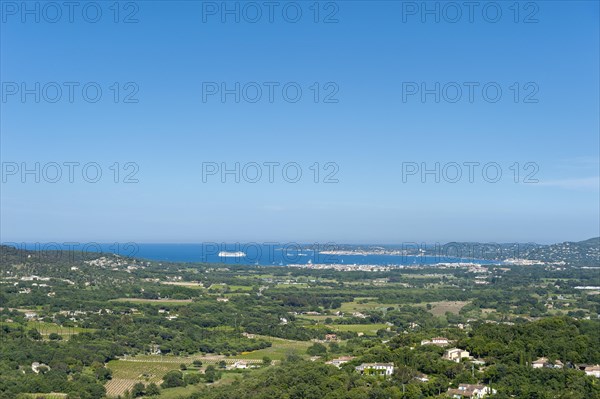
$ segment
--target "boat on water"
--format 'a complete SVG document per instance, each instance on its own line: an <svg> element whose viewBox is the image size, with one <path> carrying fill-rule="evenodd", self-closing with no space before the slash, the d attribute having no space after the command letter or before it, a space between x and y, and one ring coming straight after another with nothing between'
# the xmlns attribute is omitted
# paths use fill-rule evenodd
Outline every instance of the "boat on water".
<svg viewBox="0 0 600 399"><path fill-rule="evenodd" d="M246 255L244 252L240 251L232 252L222 251L217 255L220 257L245 257Z"/></svg>

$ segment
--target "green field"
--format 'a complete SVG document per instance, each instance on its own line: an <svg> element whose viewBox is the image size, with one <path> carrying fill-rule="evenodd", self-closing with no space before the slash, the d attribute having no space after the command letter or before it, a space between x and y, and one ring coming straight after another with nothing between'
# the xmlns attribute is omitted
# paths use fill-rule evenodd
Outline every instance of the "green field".
<svg viewBox="0 0 600 399"><path fill-rule="evenodd" d="M77 327L62 327L54 323L50 323L34 321L28 321L26 324L26 329L28 330L37 329L40 334L45 338L52 333L56 333L60 335L63 339L69 339L69 336L84 332L92 332L96 330L92 329ZM0 325L5 325L14 326L18 324L16 323L0 322Z"/></svg>
<svg viewBox="0 0 600 399"><path fill-rule="evenodd" d="M358 298L351 302L343 302L341 306L340 311L346 313L359 312L371 310L385 310L389 307L398 307L398 304L394 304L388 303L389 304L381 303L371 300L375 298ZM365 303L359 303L363 301Z"/></svg>
<svg viewBox="0 0 600 399"><path fill-rule="evenodd" d="M166 373L171 370L178 370L180 363L186 363L183 361L163 362L151 360L152 361L145 361L136 358L135 361L123 360L114 360L109 362L107 366L113 373L113 378L105 384L108 396L116 396L131 388L135 383L140 382L147 384L152 382L159 384Z"/></svg>
<svg viewBox="0 0 600 399"><path fill-rule="evenodd" d="M342 324L328 325L326 326L337 331L347 331L359 333L363 333L365 335L376 335L376 332L381 329L385 329L389 327L388 325L380 323L373 324L352 324L346 325Z"/></svg>
<svg viewBox="0 0 600 399"><path fill-rule="evenodd" d="M249 285L250 286L234 285L229 285L228 287L230 291L252 291L253 287Z"/></svg>
<svg viewBox="0 0 600 399"><path fill-rule="evenodd" d="M257 338L261 338L269 341L272 343L272 347L249 352L245 352L238 356L235 356L244 359L262 359L265 355L273 360L282 360L286 358L288 354L294 353L303 356L306 354L306 349L314 343L307 341L296 341L264 336L257 336Z"/></svg>
<svg viewBox="0 0 600 399"><path fill-rule="evenodd" d="M272 342L272 347L251 352L246 352L234 357L230 357L209 355L175 356L143 355L130 358L110 361L107 366L113 373L113 378L105 385L108 396L116 396L131 388L137 382L148 384L153 382L160 385L162 378L168 371L179 370L180 364L190 365L196 359L202 360L203 364L216 364L223 360L229 365L240 359L260 361L266 356L275 361L283 360L289 354L294 353L306 357L306 350L313 342L295 341L265 336L256 336ZM176 398L187 391L182 388L164 390L163 398ZM225 374L223 379L217 382L218 385L239 377L239 374Z"/></svg>
<svg viewBox="0 0 600 399"><path fill-rule="evenodd" d="M432 308L430 311L434 316L443 316L447 312L455 314L459 314L460 310L470 302L467 301L443 301L439 302L431 302ZM418 305L426 306L426 304L420 304Z"/></svg>
<svg viewBox="0 0 600 399"><path fill-rule="evenodd" d="M206 388L202 385L189 385L185 387L181 387L162 389L160 395L155 397L161 399L178 399L187 397L193 393L200 391Z"/></svg>
<svg viewBox="0 0 600 399"><path fill-rule="evenodd" d="M341 316L333 315L299 315L295 318L317 321L323 321L329 318L333 320L341 318Z"/></svg>
<svg viewBox="0 0 600 399"><path fill-rule="evenodd" d="M138 303L149 304L162 305L183 304L187 304L192 303L192 299L154 299L132 298L118 298L109 301L113 302L117 302Z"/></svg>
<svg viewBox="0 0 600 399"><path fill-rule="evenodd" d="M193 393L201 391L207 388L202 384L199 385L189 385L185 387L171 388L161 390L161 394L154 398L161 399L179 399L187 397ZM221 379L212 384L208 384L211 386L216 386L228 384L242 377L240 374L230 373L224 373Z"/></svg>
<svg viewBox="0 0 600 399"><path fill-rule="evenodd" d="M308 288L309 286L309 284L305 283L299 283L289 284L283 283L279 283L275 285L275 288L288 288L292 287L297 288Z"/></svg>
<svg viewBox="0 0 600 399"><path fill-rule="evenodd" d="M167 285L178 286L188 288L204 290L206 288L201 284L203 283L191 282L161 282L161 284Z"/></svg>

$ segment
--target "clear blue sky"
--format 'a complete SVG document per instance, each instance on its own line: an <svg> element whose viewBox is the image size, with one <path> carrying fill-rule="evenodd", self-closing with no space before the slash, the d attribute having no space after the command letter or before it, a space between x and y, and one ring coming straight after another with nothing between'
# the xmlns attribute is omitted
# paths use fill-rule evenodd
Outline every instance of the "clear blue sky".
<svg viewBox="0 0 600 399"><path fill-rule="evenodd" d="M98 2L103 13L97 23L89 23L76 8L70 24L67 8L54 24L55 10L40 7L39 16L21 13L21 2L3 2L0 45L2 93L1 150L4 180L1 187L1 241L128 241L141 242L262 241L326 241L357 243L445 242L451 240L555 242L599 236L599 67L599 9L597 1L559 1L521 2L518 17L510 2L497 2L503 15L493 24L495 9L475 8L471 24L466 7L454 24L455 11L440 4L440 21L411 7L422 2L358 1L321 2L317 24L311 2L281 2L274 10L272 24L265 6L258 23L250 23L256 12L240 3L240 23L230 14L222 23L219 2L181 1L140 1L136 9L122 2L117 24L111 2ZM285 181L278 168L272 184L265 175L258 183L222 181L217 175L202 179L202 163L298 162L304 174L296 185ZM403 162L424 163L432 169L435 163L496 162L504 172L497 184L486 181L477 167L472 184L465 174L457 183L416 175L402 177ZM12 165L32 167L38 161L42 167L52 162L99 163L103 173L99 183L87 183L76 168L73 183L69 182L66 167L57 183L11 174ZM203 101L203 82L225 82L231 89L236 82L279 82L273 102L268 102L266 87L258 103L213 95ZM461 99L452 104L453 85L437 104L432 93L421 100L420 93L402 98L408 89L424 82L431 88L438 82L478 83L471 103L465 85ZM31 89L54 81L63 86L62 98L55 104L52 84L37 104L32 93L21 99L22 82ZM311 164L336 162L338 183L323 184L324 170L315 185ZM281 86L294 81L304 90L301 100L293 104L282 99ZM81 86L94 81L102 88L102 98L94 104L83 100ZM498 103L484 100L480 87L494 81L503 91ZM138 164L137 183L124 184L126 162ZM524 183L526 162L537 164L536 183ZM315 104L310 86L319 81L321 100ZM78 82L72 104L64 82ZM136 103L123 103L123 97L137 86ZM337 86L336 103L323 103L323 97ZM119 183L114 183L110 165L120 162ZM119 82L120 102L114 103L112 83ZM518 183L513 182L515 161L521 169ZM292 24L297 4L303 16ZM519 102L514 102L515 81L519 86ZM130 13L138 23L122 23ZM337 19L338 23L323 23L324 18ZM95 10L88 8L88 19L93 19Z"/></svg>

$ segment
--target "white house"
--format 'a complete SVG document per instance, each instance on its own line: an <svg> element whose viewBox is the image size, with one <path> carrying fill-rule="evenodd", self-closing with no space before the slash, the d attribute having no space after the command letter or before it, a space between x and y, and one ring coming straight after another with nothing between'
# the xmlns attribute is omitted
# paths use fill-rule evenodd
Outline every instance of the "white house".
<svg viewBox="0 0 600 399"><path fill-rule="evenodd" d="M563 364L560 360L556 360L554 363L553 368L557 368L560 369L564 368L564 362Z"/></svg>
<svg viewBox="0 0 600 399"><path fill-rule="evenodd" d="M560 360L556 360L554 363L550 362L548 358L544 357L541 357L531 363L532 368L536 369L537 368L544 368L542 367L550 368L554 368L561 369L565 366L564 365Z"/></svg>
<svg viewBox="0 0 600 399"><path fill-rule="evenodd" d="M355 367L356 371L362 374L370 375L391 376L394 370L394 365L391 363L364 363L359 366Z"/></svg>
<svg viewBox="0 0 600 399"><path fill-rule="evenodd" d="M28 319L33 319L37 317L38 316L37 313L33 312L25 312L25 318Z"/></svg>
<svg viewBox="0 0 600 399"><path fill-rule="evenodd" d="M350 356L343 356L336 359L332 359L331 361L326 362L326 364L330 364L335 366L339 368L344 364L354 359L354 357Z"/></svg>
<svg viewBox="0 0 600 399"><path fill-rule="evenodd" d="M247 369L248 367L248 366L247 362L243 361L237 361L232 365L232 369Z"/></svg>
<svg viewBox="0 0 600 399"><path fill-rule="evenodd" d="M587 366L584 371L587 375L597 377L595 378L600 378L600 365L595 365L591 366Z"/></svg>
<svg viewBox="0 0 600 399"><path fill-rule="evenodd" d="M532 368L542 368L548 361L549 360L545 357L541 357L531 363Z"/></svg>
<svg viewBox="0 0 600 399"><path fill-rule="evenodd" d="M158 355L162 354L161 350L159 345L155 344L151 344L150 347L150 354L153 355Z"/></svg>
<svg viewBox="0 0 600 399"><path fill-rule="evenodd" d="M47 364L37 362L33 362L31 365L31 370L37 374L41 371L39 369L42 367L44 367L50 370L49 366L45 365Z"/></svg>
<svg viewBox="0 0 600 399"><path fill-rule="evenodd" d="M443 337L435 337L431 340L432 344L439 345L445 345L449 344L449 340L447 338Z"/></svg>
<svg viewBox="0 0 600 399"><path fill-rule="evenodd" d="M421 341L421 345L430 345L445 346L449 344L449 340L447 338L441 337L436 337L429 340L423 340Z"/></svg>
<svg viewBox="0 0 600 399"><path fill-rule="evenodd" d="M469 358L471 354L467 351L462 349L457 348L454 348L446 350L443 356L444 359L453 361L458 363L464 358Z"/></svg>
<svg viewBox="0 0 600 399"><path fill-rule="evenodd" d="M452 398L458 398L456 399L465 398L474 398L479 399L484 397L487 395L494 395L497 391L491 388L484 385L476 384L460 384L457 389L449 388L447 392Z"/></svg>

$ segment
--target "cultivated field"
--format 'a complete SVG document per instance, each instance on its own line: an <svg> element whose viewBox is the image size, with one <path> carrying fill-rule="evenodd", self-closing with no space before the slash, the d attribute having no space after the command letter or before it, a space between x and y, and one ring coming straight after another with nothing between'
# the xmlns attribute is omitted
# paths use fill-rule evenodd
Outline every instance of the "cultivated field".
<svg viewBox="0 0 600 399"><path fill-rule="evenodd" d="M359 333L363 333L365 335L376 335L377 330L388 328L388 325L380 323L376 323L374 324L350 324L346 325L342 324L328 325L326 326L330 328L337 331L347 331Z"/></svg>
<svg viewBox="0 0 600 399"><path fill-rule="evenodd" d="M146 361L141 359L133 361L127 360L114 360L109 362L107 367L111 369L113 373L113 378L105 384L108 396L115 396L123 394L127 390L131 388L135 383L140 382L147 384L153 382L159 385L162 381L162 377L169 371L179 369L179 364L186 363L182 361L164 362L154 360Z"/></svg>
<svg viewBox="0 0 600 399"><path fill-rule="evenodd" d="M299 315L295 317L298 319L303 319L317 321L323 321L329 318L333 320L341 318L341 316L333 315Z"/></svg>
<svg viewBox="0 0 600 399"><path fill-rule="evenodd" d="M314 343L307 341L297 341L271 337L267 336L256 336L257 338L261 338L269 341L272 343L272 347L249 352L244 352L237 357L244 359L262 359L265 355L273 360L282 360L286 358L288 354L297 354L302 356L306 356L306 349Z"/></svg>
<svg viewBox="0 0 600 399"><path fill-rule="evenodd" d="M267 356L275 362L282 360L289 354L294 353L306 357L306 350L313 342L294 341L265 336L256 336L272 342L272 347L251 352L246 352L234 357L228 357L221 355L205 355L177 356L143 355L110 361L107 366L113 371L113 378L105 385L108 397L114 397L122 394L127 390L131 389L135 383L140 382L148 384L153 382L160 385L162 378L168 371L179 370L181 364L185 364L189 367L194 360L201 360L203 365L216 364L224 361L228 366L240 360L257 365L262 364L263 357ZM179 394L195 392L185 392L181 389L164 390L162 397L169 398L177 398ZM223 379L216 383L220 384L225 383L234 377L229 378L227 373Z"/></svg>
<svg viewBox="0 0 600 399"><path fill-rule="evenodd" d="M201 384L199 385L189 385L185 387L170 388L166 389L162 389L160 395L155 398L159 399L179 399L187 397L193 393L201 391L207 388ZM225 373L219 380L214 383L208 385L213 386L217 386L231 383L236 380L242 378L241 374Z"/></svg>
<svg viewBox="0 0 600 399"><path fill-rule="evenodd" d="M192 303L192 299L155 299L133 298L118 298L110 301L113 302L122 302L135 303L154 304L159 305L180 304L185 304Z"/></svg>
<svg viewBox="0 0 600 399"><path fill-rule="evenodd" d="M204 289L204 287L202 283L194 282L161 282L161 284L168 285L185 287L187 288L191 288Z"/></svg>
<svg viewBox="0 0 600 399"><path fill-rule="evenodd" d="M443 301L441 302L431 302L432 308L430 311L434 316L443 316L447 311L454 314L458 314L461 309L469 303L468 301Z"/></svg>
<svg viewBox="0 0 600 399"><path fill-rule="evenodd" d="M385 310L390 307L398 308L398 304L389 303L385 304L379 303L373 300L375 298L358 298L351 302L343 302L341 306L340 311L347 313L360 312L368 310Z"/></svg>
<svg viewBox="0 0 600 399"><path fill-rule="evenodd" d="M88 329L79 327L62 327L54 323L50 323L33 321L28 321L26 324L26 329L28 330L37 329L40 334L45 338L43 339L48 339L48 337L51 333L55 333L60 335L64 339L69 339L73 335L83 332L92 332L96 330L92 329ZM7 325L16 325L17 323L0 322L0 325L6 324Z"/></svg>

